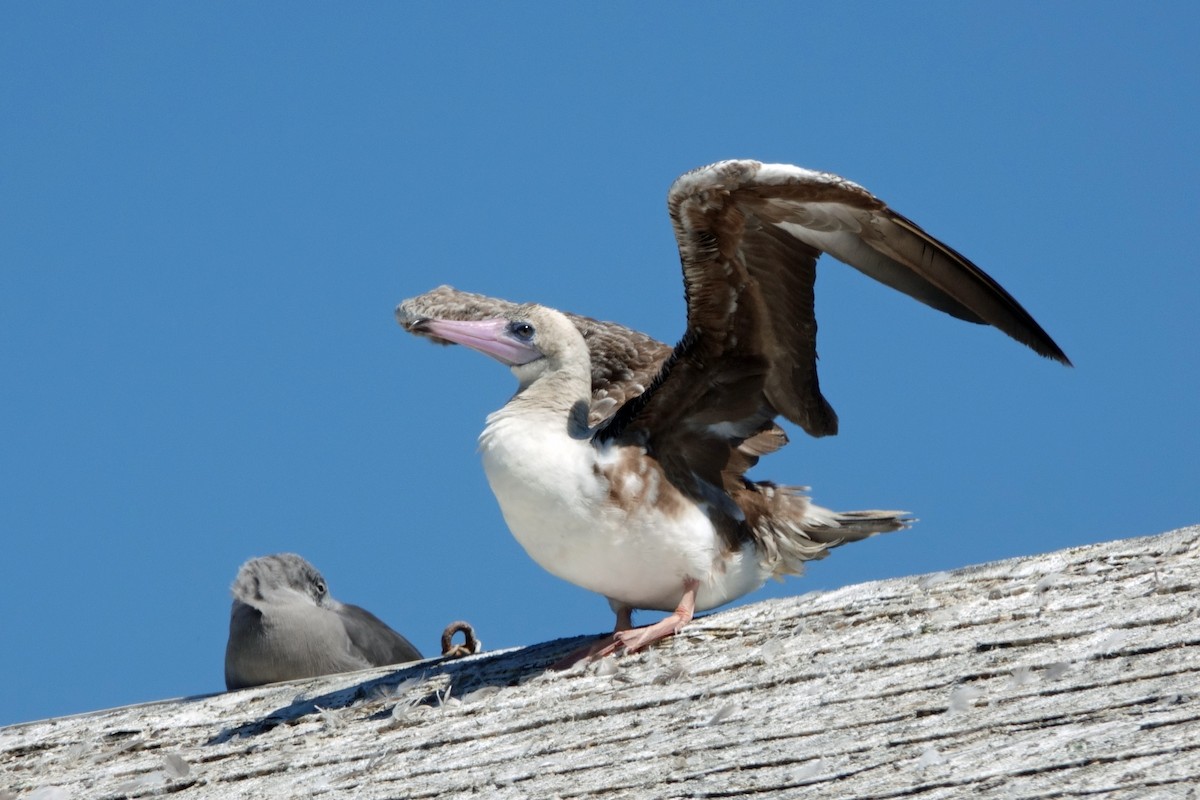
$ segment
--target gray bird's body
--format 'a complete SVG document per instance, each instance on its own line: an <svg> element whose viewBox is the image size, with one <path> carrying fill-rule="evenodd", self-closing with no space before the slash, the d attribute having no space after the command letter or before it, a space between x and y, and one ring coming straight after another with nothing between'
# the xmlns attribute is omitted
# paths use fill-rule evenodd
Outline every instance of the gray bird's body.
<svg viewBox="0 0 1200 800"><path fill-rule="evenodd" d="M296 554L277 554L249 560L241 567L232 587L233 596L225 664L226 687L231 690L270 683L420 660L422 656L408 640L365 609L333 599L321 574L307 561Z"/></svg>

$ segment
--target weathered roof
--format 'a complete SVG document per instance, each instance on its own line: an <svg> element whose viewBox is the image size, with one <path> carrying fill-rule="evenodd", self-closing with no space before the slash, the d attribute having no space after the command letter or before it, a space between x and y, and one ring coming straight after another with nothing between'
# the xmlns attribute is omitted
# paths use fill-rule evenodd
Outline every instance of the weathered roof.
<svg viewBox="0 0 1200 800"><path fill-rule="evenodd" d="M0 797L97 798L167 794L180 798L339 796L361 798L674 797L935 798L1183 797L1200 783L1200 601L1200 526L1152 537L1124 540L930 575L882 581L740 607L701 619L653 652L554 674L545 668L582 640L565 640L446 662L436 661L28 723L0 729Z"/></svg>

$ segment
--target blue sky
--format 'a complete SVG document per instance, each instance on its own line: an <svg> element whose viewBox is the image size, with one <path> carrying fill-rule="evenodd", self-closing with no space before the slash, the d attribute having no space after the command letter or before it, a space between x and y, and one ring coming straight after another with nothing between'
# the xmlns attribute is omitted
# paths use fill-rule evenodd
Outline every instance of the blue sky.
<svg viewBox="0 0 1200 800"><path fill-rule="evenodd" d="M0 724L221 689L230 582L246 557L295 550L319 566L337 597L370 608L431 655L446 622L470 619L490 649L607 629L612 617L604 600L541 572L507 533L474 453L484 416L512 394L514 379L496 363L460 348L437 348L402 333L391 317L396 302L442 283L620 321L672 342L683 332L681 284L664 194L678 173L721 158L748 157L834 171L860 183L990 272L1027 307L1077 364L1063 369L990 330L943 316L833 261L823 261L817 286L822 388L840 415L842 435L815 441L792 429L792 446L760 463L755 476L811 486L818 503L837 508L908 508L922 520L914 529L839 550L800 579L770 585L744 602L1165 530L1200 521L1198 242L1200 14L1192 4L1049 3L464 5L120 2L0 4L0 522L4 559Z"/></svg>

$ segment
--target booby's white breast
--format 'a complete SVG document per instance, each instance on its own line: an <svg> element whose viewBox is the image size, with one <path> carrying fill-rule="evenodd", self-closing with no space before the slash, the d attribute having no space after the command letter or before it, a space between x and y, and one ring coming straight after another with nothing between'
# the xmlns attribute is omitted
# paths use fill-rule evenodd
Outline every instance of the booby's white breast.
<svg viewBox="0 0 1200 800"><path fill-rule="evenodd" d="M506 522L516 539L536 562L552 574L634 608L674 610L685 578L699 579L697 610L713 608L761 586L767 576L749 543L736 553L723 552L720 537L703 509L687 498L678 498L674 487L646 485L659 476L638 475L635 470L614 474L610 467L615 459L635 454L619 453L620 446L594 447L588 440L569 437L563 418L504 408L490 415L480 441L483 467ZM668 492L675 494L674 502L665 502ZM613 479L624 482L614 492Z"/></svg>

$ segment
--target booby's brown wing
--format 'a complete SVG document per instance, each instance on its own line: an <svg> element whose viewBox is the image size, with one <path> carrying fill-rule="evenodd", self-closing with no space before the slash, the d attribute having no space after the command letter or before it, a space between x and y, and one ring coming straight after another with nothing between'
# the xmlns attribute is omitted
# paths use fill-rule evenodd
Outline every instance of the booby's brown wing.
<svg viewBox="0 0 1200 800"><path fill-rule="evenodd" d="M680 250L688 308L688 331L649 392L628 403L610 421L600 437L666 438L694 451L715 449L715 443L688 443L681 433L694 437L703 431L735 441L779 413L817 437L837 432L837 417L821 394L817 377L813 291L816 260L824 251L884 283L951 315L973 322L991 324L1042 355L1070 364L1064 353L1010 294L971 262L889 208L863 188L832 174L752 161L725 161L684 174L670 189L668 205Z"/></svg>
<svg viewBox="0 0 1200 800"><path fill-rule="evenodd" d="M592 370L592 394L589 424L595 425L605 420L630 399L643 393L658 373L672 350L669 346L643 333L615 323L599 321L585 316L563 312L573 322L588 344ZM408 331L442 344L449 343L413 327L421 319L438 319L464 321L492 319L505 316L519 307L518 303L459 290L443 285L416 297L405 300L396 307L396 315L400 324Z"/></svg>
<svg viewBox="0 0 1200 800"><path fill-rule="evenodd" d="M827 253L883 283L948 314L972 322L991 325L1045 357L1070 365L1069 358L1023 307L987 273L858 185L831 174L808 171L794 166L741 161L713 165L717 181L730 181L733 201L807 245ZM713 181L700 171L686 175L677 182L672 193L681 193L683 202ZM767 273L786 268L784 264L747 256L750 269Z"/></svg>

